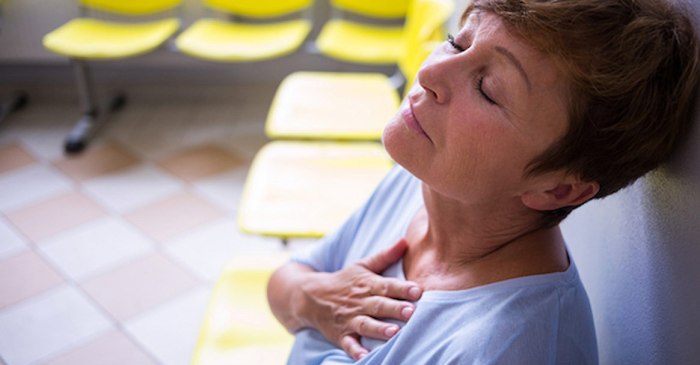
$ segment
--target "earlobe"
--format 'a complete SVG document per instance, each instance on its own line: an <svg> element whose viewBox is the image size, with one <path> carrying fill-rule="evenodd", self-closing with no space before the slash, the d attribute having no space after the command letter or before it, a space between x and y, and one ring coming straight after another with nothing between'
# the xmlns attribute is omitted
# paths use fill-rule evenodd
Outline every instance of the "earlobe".
<svg viewBox="0 0 700 365"><path fill-rule="evenodd" d="M573 183L561 183L552 189L541 191L531 191L524 193L521 197L523 204L528 207L535 210L553 210L568 206L577 206L582 204L594 197L599 190L599 186L597 182L584 182L578 181Z"/></svg>

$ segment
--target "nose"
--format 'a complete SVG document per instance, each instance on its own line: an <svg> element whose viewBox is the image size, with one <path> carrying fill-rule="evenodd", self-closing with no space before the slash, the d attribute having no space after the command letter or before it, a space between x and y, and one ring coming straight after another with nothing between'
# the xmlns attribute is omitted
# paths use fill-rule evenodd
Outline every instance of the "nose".
<svg viewBox="0 0 700 365"><path fill-rule="evenodd" d="M449 102L451 94L450 85L450 77L454 75L449 69L453 67L448 56L434 53L426 60L418 72L417 76L417 80L421 87L425 90L427 95L434 99L437 103L442 104Z"/></svg>

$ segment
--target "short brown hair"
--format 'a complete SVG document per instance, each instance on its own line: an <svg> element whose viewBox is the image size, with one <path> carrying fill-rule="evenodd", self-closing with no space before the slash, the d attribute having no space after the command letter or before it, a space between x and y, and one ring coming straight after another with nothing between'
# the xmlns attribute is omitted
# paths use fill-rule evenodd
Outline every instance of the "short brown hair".
<svg viewBox="0 0 700 365"><path fill-rule="evenodd" d="M620 190L670 158L675 148L689 132L700 70L700 51L690 11L679 4L664 0L477 0L473 7L495 13L505 21L509 30L539 50L552 56L571 84L569 126L565 136L531 162L528 173L533 174L563 169L587 181L596 181L601 187L595 198L600 198ZM560 210L546 213L544 218L551 224L559 223L574 207L568 207Z"/></svg>

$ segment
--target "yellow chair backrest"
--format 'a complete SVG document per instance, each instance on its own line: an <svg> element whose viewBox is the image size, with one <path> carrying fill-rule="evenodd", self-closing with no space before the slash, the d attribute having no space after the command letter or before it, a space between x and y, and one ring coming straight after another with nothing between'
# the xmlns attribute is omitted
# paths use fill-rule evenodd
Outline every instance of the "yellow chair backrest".
<svg viewBox="0 0 700 365"><path fill-rule="evenodd" d="M407 87L410 87L414 77L423 61L430 53L437 42L444 41L445 37L445 24L452 14L454 7L453 0L413 0L408 12L403 41L404 45L403 53L398 63L401 70L407 79Z"/></svg>
<svg viewBox="0 0 700 365"><path fill-rule="evenodd" d="M332 5L337 8L347 11L375 17L382 18L400 18L406 16L408 9L410 0L332 0Z"/></svg>
<svg viewBox="0 0 700 365"><path fill-rule="evenodd" d="M268 18L286 15L306 9L313 3L313 0L203 0L206 5L216 10L254 18Z"/></svg>
<svg viewBox="0 0 700 365"><path fill-rule="evenodd" d="M80 4L85 7L103 11L125 15L134 15L134 16L151 14L171 9L180 5L181 0L80 0Z"/></svg>

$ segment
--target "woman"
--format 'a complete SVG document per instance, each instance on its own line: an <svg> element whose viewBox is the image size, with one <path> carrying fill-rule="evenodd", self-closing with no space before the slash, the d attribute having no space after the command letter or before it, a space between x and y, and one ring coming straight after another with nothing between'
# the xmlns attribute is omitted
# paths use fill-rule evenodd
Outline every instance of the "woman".
<svg viewBox="0 0 700 365"><path fill-rule="evenodd" d="M587 297L557 225L573 209L591 199L604 197L622 188L666 160L688 130L699 70L698 42L690 20L678 8L662 0L482 0L465 10L462 30L437 48L424 64L399 111L384 130L383 143L397 165L366 204L341 229L278 270L269 282L268 295L274 314L297 336L289 364L419 364L501 363L506 364L597 364L595 333Z"/></svg>

